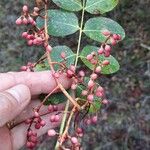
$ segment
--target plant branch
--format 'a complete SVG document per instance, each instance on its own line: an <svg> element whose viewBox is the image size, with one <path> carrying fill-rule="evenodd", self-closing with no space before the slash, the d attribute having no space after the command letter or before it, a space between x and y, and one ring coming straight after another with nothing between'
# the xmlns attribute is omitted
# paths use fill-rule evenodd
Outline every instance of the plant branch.
<svg viewBox="0 0 150 150"><path fill-rule="evenodd" d="M79 34L78 43L77 50L75 63L75 67L77 67L77 66L79 55L81 44L82 37L83 29L84 18L85 10L85 6L86 0L83 0L83 4L82 15L81 19L80 30Z"/></svg>

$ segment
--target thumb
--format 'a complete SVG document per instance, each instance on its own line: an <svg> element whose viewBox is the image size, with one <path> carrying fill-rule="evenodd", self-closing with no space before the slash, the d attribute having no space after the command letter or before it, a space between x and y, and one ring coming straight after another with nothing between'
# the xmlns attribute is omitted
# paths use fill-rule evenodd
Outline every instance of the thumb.
<svg viewBox="0 0 150 150"><path fill-rule="evenodd" d="M30 91L28 87L22 84L15 86L3 92L0 92L0 127L7 123L7 122L12 120L13 119L18 115L20 114L23 109L27 106L30 101L31 97Z"/></svg>

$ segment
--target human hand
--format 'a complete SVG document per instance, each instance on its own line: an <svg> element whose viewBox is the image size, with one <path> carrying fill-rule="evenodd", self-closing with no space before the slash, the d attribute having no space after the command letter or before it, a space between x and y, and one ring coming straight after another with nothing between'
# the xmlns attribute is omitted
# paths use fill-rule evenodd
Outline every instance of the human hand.
<svg viewBox="0 0 150 150"><path fill-rule="evenodd" d="M50 93L56 86L55 80L53 78L50 72L49 71L45 71L43 72L18 72L1 73L0 76L0 150L16 150L20 148L25 144L26 140L26 134L28 126L21 122L25 121L24 120L33 116L33 108L37 106L40 104L40 100L36 99L36 95L38 95L42 93ZM46 126L45 126L41 129L39 131L35 129L38 135L39 136L47 132L48 129L56 127L60 124L58 123L50 123L49 119L49 115L44 115L43 118L46 122ZM62 75L59 79L60 82L66 89L69 88L71 83L65 75ZM13 128L10 131L6 125L7 122L12 120L15 119L15 124L19 124ZM41 113L45 114L47 111L46 107L42 107L40 113ZM58 105L59 110L63 109L63 105Z"/></svg>

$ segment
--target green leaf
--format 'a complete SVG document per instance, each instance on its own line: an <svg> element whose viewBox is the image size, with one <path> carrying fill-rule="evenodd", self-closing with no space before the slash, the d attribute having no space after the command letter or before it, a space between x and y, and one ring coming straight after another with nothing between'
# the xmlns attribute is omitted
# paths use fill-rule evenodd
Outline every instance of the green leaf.
<svg viewBox="0 0 150 150"><path fill-rule="evenodd" d="M69 11L80 11L82 9L82 5L81 0L53 0L54 3L61 8L62 8Z"/></svg>
<svg viewBox="0 0 150 150"><path fill-rule="evenodd" d="M61 10L49 10L48 13L48 33L53 36L60 37L64 37L64 36L72 34L79 30L78 19L74 13L69 12ZM39 17L38 16L37 22L37 26L41 28L44 27L44 19L43 19Z"/></svg>
<svg viewBox="0 0 150 150"><path fill-rule="evenodd" d="M55 46L57 47L53 47L51 54L51 58L53 62L61 62L64 60L59 56L61 56L61 52L65 52L66 56L66 61L67 59L66 66L69 67L72 63L73 65L75 60L76 54L74 54L70 48L66 46ZM50 68L46 59L44 62L43 60L43 63L36 65L35 69L33 70L38 71L50 70ZM58 65L56 65L54 66L55 70L58 70L59 66L58 68Z"/></svg>
<svg viewBox="0 0 150 150"><path fill-rule="evenodd" d="M99 109L100 111L101 105L100 100L98 100L95 96L93 104L90 106L89 113L94 113L98 111Z"/></svg>
<svg viewBox="0 0 150 150"><path fill-rule="evenodd" d="M92 14L103 14L103 13L111 11L118 3L119 0L87 0L85 10Z"/></svg>
<svg viewBox="0 0 150 150"><path fill-rule="evenodd" d="M45 105L51 105L49 104L54 105L55 105L65 102L67 98L65 96L62 92L58 93L55 93L50 96L44 104ZM41 94L39 97L39 98L42 102L43 100L46 96L46 94Z"/></svg>
<svg viewBox="0 0 150 150"><path fill-rule="evenodd" d="M118 62L113 56L105 57L104 55L100 55L99 57L99 61L108 60L109 60L110 64L106 66L103 66L102 69L101 74L111 74L117 72L119 70L120 66ZM84 47L84 48L81 53L80 56L81 59L86 66L92 70L94 69L94 65L89 62L86 58L86 56L92 52L93 51L98 52L96 51L100 48L93 46L88 46Z"/></svg>
<svg viewBox="0 0 150 150"><path fill-rule="evenodd" d="M96 18L92 18L88 20L85 24L85 26L83 32L90 38L94 40L99 42L103 42L105 41L107 37L102 34L102 31L107 30L111 32L111 33L115 33L121 35L122 39L125 37L125 33L123 28L116 22L110 19L103 17L94 17Z"/></svg>

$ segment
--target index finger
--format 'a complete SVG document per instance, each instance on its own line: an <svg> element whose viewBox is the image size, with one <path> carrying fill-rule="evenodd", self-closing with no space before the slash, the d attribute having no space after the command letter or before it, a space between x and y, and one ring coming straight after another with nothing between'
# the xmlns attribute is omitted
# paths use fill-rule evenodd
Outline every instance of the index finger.
<svg viewBox="0 0 150 150"><path fill-rule="evenodd" d="M48 93L54 89L57 85L53 77L51 72L49 71L44 71L42 72L16 72L0 73L0 92L19 84L23 84L29 87L32 96L33 95L37 95L43 93ZM64 74L62 74L58 79L60 83L64 86L64 88L68 89L69 88L71 84L71 80L67 78L68 77Z"/></svg>

